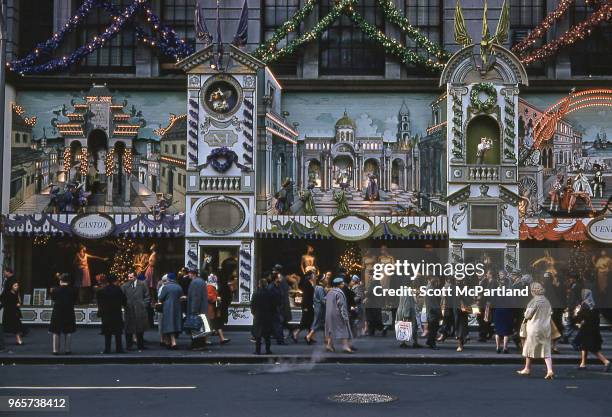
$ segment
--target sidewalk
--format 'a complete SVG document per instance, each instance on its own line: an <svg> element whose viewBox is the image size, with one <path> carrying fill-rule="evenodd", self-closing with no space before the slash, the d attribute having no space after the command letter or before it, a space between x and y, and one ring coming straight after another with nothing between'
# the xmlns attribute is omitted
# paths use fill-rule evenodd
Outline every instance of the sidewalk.
<svg viewBox="0 0 612 417"><path fill-rule="evenodd" d="M329 353L324 350L322 332L317 333L318 344L308 346L304 341L302 332L300 343L294 344L289 338L286 346L272 345L273 355L254 356L254 344L250 340L250 333L246 331L227 331L226 335L231 339L231 343L220 346L216 337L211 338L213 344L200 350L189 350L190 338L183 334L178 341L179 349L171 351L160 346L157 332L150 330L145 335L147 349L141 352L133 351L122 354L102 354L104 340L96 327L79 328L73 336L72 347L72 355L62 355L56 356L51 354L51 337L46 326L29 326L30 331L22 346L17 346L12 335L5 334L6 351L0 352L0 364L76 364L109 363L251 363L286 362L370 363L493 364L521 363L522 358L512 342L509 354L496 354L494 341L483 343L476 341L478 335L474 330L463 352L456 352L455 340L449 340L438 344L440 350L432 350L426 347L415 349L401 349L393 335L357 338L354 345L358 350L355 354ZM569 345L559 344L561 354L552 356L555 363L578 364L578 353ZM612 331L602 330L604 354L612 359ZM592 364L599 363L592 358ZM419 343L424 344L425 341L420 339Z"/></svg>

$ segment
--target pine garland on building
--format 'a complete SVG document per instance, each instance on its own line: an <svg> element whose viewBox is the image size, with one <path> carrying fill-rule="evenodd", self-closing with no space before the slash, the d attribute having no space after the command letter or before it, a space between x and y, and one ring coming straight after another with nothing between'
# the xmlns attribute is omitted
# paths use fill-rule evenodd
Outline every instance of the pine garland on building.
<svg viewBox="0 0 612 417"><path fill-rule="evenodd" d="M412 39L416 45L426 50L429 55L435 57L437 61L414 52L400 41L390 38L381 30L366 21L364 17L356 10L357 0L338 0L328 14L324 16L309 30L289 42L283 47L277 50L277 44L291 33L297 31L304 20L313 10L318 0L310 0L286 22L282 25L272 34L271 38L254 51L253 55L267 63L277 60L293 53L304 44L319 38L333 23L343 15L347 16L371 39L382 45L386 53L394 55L403 63L407 65L418 65L423 66L433 71L440 71L444 66L443 61L447 59L450 55L443 47L430 40L415 27L409 24L408 21L390 0L377 0L387 19L400 28L402 34Z"/></svg>
<svg viewBox="0 0 612 417"><path fill-rule="evenodd" d="M117 282L121 283L127 280L127 276L134 266L134 256L136 252L136 244L130 238L119 238L114 243L116 247L116 251L113 257L112 264L109 271L110 274L114 274L117 278Z"/></svg>
<svg viewBox="0 0 612 417"><path fill-rule="evenodd" d="M363 260L361 250L358 244L352 242L346 244L346 248L344 252L340 258L340 266L346 269L349 276L356 275L360 276L362 269L362 264Z"/></svg>

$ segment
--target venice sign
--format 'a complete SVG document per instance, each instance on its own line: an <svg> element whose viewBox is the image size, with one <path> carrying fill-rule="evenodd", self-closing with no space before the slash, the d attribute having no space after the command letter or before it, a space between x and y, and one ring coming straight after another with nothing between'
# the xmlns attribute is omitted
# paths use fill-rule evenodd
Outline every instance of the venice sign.
<svg viewBox="0 0 612 417"><path fill-rule="evenodd" d="M89 239L100 239L109 236L113 231L115 227L115 223L111 217L107 215L98 213L92 213L78 216L73 219L71 223L71 227L74 234L82 238Z"/></svg>
<svg viewBox="0 0 612 417"><path fill-rule="evenodd" d="M329 225L329 232L335 237L342 240L351 241L359 241L368 238L374 231L374 225L367 217L355 214L348 214L346 215L338 216L331 221Z"/></svg>
<svg viewBox="0 0 612 417"><path fill-rule="evenodd" d="M591 221L588 227L588 232L592 239L600 242L609 244L612 243L612 217L601 217L595 219Z"/></svg>

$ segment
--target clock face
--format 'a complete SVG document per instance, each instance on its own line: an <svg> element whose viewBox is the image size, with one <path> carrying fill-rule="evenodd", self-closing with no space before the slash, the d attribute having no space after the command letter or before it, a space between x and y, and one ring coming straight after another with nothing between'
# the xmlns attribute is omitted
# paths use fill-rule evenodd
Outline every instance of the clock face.
<svg viewBox="0 0 612 417"><path fill-rule="evenodd" d="M217 80L204 87L204 92L203 101L208 110L219 115L228 115L234 113L237 109L239 102L239 94L235 86L231 83L225 80Z"/></svg>

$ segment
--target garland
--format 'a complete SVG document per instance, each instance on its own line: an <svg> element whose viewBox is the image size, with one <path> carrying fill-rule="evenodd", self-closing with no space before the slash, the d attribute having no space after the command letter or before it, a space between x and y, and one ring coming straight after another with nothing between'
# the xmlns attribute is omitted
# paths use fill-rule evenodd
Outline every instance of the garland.
<svg viewBox="0 0 612 417"><path fill-rule="evenodd" d="M134 17L138 11L144 10L146 20L151 23L154 31L159 34L159 39L154 40L152 35L146 33L139 25L135 25L137 38L145 43L156 47L165 55L173 57L178 60L193 53L193 48L186 44L184 40L179 38L174 30L167 26L161 25L160 20L151 10L148 0L136 0L123 11L118 10L109 0L86 0L62 29L46 41L38 44L32 52L22 59L14 61L8 64L8 68L21 74L48 72L59 70L64 70L77 63L93 52L103 47L106 42L112 40ZM35 64L42 57L51 57L52 53L59 47L63 39L77 28L86 18L92 10L97 7L102 8L111 14L113 22L98 36L94 36L89 42L73 51L70 55L55 59L51 59L43 64Z"/></svg>
<svg viewBox="0 0 612 417"><path fill-rule="evenodd" d="M444 64L434 61L430 58L424 57L408 49L398 41L389 37L368 22L358 12L352 12L349 16L363 31L368 37L380 43L387 53L395 55L403 64L415 64L426 67L431 70L440 70L444 68Z"/></svg>
<svg viewBox="0 0 612 417"><path fill-rule="evenodd" d="M596 11L591 14L588 18L571 28L559 38L535 50L528 55L521 58L522 63L526 65L530 65L539 61L545 60L555 55L561 48L573 45L573 44L586 38L590 35L592 30L601 24L606 22L612 18L612 1L609 1L604 4Z"/></svg>
<svg viewBox="0 0 612 417"><path fill-rule="evenodd" d="M335 3L334 7L307 32L292 40L280 49L276 50L277 44L290 33L296 30L308 14L312 12L318 0L309 0L302 9L297 10L292 17L275 31L270 39L255 50L252 54L266 63L274 61L293 53L304 44L320 37L323 32L340 17L344 14L350 17L364 32L369 38L382 44L386 52L395 55L403 64L417 64L433 70L439 70L443 68L443 64L413 52L396 40L390 38L377 28L366 21L354 8L357 0L340 0ZM387 18L396 25L409 37L415 41L416 45L425 48L429 54L441 60L447 59L450 55L443 47L433 42L423 35L418 29L411 25L398 9L394 5L391 0L377 0Z"/></svg>
<svg viewBox="0 0 612 417"><path fill-rule="evenodd" d="M198 168L205 168L210 165L214 170L220 173L224 173L230 169L234 163L241 169L245 170L249 168L244 165L239 163L238 160L238 156L235 152L230 149L226 147L214 148L206 158L206 162Z"/></svg>
<svg viewBox="0 0 612 417"><path fill-rule="evenodd" d="M553 24L564 16L571 5L575 3L575 0L562 0L554 11L548 14L545 19L528 34L528 36L512 47L512 51L516 54L523 52L535 44L536 40L544 36Z"/></svg>
<svg viewBox="0 0 612 417"><path fill-rule="evenodd" d="M495 105L497 97L497 92L493 84L489 83L478 83L472 87L470 95L470 103L472 107L478 112L487 112ZM487 96L487 98L484 102L480 100L479 94L484 92Z"/></svg>
<svg viewBox="0 0 612 417"><path fill-rule="evenodd" d="M410 24L408 20L395 6L392 0L377 0L382 9L385 16L392 23L396 25L409 37L414 40L417 46L425 48L429 54L436 56L439 59L447 59L452 55L440 45L432 41L425 36L415 27Z"/></svg>
<svg viewBox="0 0 612 417"><path fill-rule="evenodd" d="M277 44L281 41L290 33L296 30L304 19L314 10L317 0L308 0L304 5L304 6L296 11L291 18L275 30L270 39L256 49L253 53L254 56L259 57L263 57L266 52L273 52L275 49Z"/></svg>

